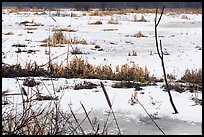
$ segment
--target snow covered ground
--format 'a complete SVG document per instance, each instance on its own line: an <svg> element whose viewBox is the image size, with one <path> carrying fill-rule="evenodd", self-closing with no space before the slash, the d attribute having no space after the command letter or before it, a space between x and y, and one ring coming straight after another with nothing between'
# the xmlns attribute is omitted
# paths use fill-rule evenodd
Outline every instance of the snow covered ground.
<svg viewBox="0 0 204 137"><path fill-rule="evenodd" d="M88 45L73 45L73 47L77 47L82 51L89 54L77 55L82 57L91 64L98 65L111 65L114 69L116 65L131 64L135 63L142 67L146 66L150 73L159 78L163 75L160 59L156 53L154 30L154 20L155 14L151 13L129 13L125 15L101 16L83 16L83 12L66 10L60 13L65 14L75 13L78 17L62 16L53 16L54 11L43 15L35 14L31 12L19 13L10 13L5 8L2 12L2 62L8 64L13 64L20 63L23 67L29 62L35 61L39 64L44 64L48 62L48 55L45 54L45 50L48 50L48 47L40 47L41 41L47 38L53 34L52 28L66 28L70 26L78 31L74 32L64 32L67 37L84 39L88 41ZM202 48L202 14L180 14L172 15L164 14L158 27L158 33L162 41L163 49L170 54L165 56L166 73L175 75L177 79L181 78L187 68L192 69L202 68L202 51L194 47L199 46ZM61 88L60 92L56 92L57 96L62 97L60 104L63 110L69 110L68 104L71 105L73 110L79 109L81 101L88 110L93 109L102 113L102 114L109 110L109 107L101 87L100 86L100 81L103 82L110 98L116 117L123 113L122 117L130 118L139 122L142 117L148 117L143 108L138 104L130 105L130 101L131 97L134 92L134 88L125 89L113 88L110 86L116 81L92 79L68 79L61 78L53 80L55 90ZM168 93L163 91L161 87L162 83L158 83L154 86L141 87L144 89L138 92L138 99L150 114L160 118L167 117L176 120L181 120L189 122L194 122L198 124L201 129L202 117L202 105L197 105L190 99L196 95L188 91L181 93L171 91L174 102L179 113L177 114L171 114L174 112L169 100ZM2 78L2 91L9 90L9 93L20 93L20 89L18 83L15 78ZM90 81L98 85L97 88L91 89L73 90L74 85L82 81ZM51 94L54 93L51 80L45 81L42 85L41 76L34 79L41 82L39 88L44 95L49 95L44 85L45 84ZM14 44L24 44L28 46L20 49L23 50L30 49L39 50L36 53L28 54L24 52L16 54L17 48L11 46ZM67 44L62 47L51 47L52 58L67 52ZM24 21L32 22L43 24L43 26L35 26L36 30L28 30L33 33L28 33L27 27L23 25L18 24ZM67 54L66 54L52 61L59 63L66 63ZM135 14L139 20L143 14L147 22L133 22L132 19ZM133 35L139 31L147 37L138 38L132 37L127 37L127 35ZM104 50L100 51L94 50L93 42L97 43ZM120 24L107 24L111 18L117 19ZM16 102L21 102L21 99L18 95L9 100ZM99 20L102 21L103 25L88 25ZM128 56L128 53L133 51L137 51L137 56ZM186 130L185 133L178 132L173 134L192 134ZM202 99L202 92L198 92L198 98ZM104 29L116 29L113 31L104 31ZM186 15L188 19L182 19L182 15ZM11 31L14 35L4 35ZM75 56L70 54L69 58L70 60ZM19 80L21 86L24 80ZM198 130L195 134L202 134ZM77 113L83 113L82 109ZM46 103L46 100L40 103ZM131 134L127 132L123 134ZM149 55L151 51L153 54Z"/></svg>

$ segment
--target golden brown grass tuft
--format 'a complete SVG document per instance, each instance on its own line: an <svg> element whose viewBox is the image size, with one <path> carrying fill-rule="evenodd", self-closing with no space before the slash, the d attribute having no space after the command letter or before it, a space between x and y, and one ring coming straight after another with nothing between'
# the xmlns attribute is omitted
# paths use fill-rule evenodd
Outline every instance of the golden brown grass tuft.
<svg viewBox="0 0 204 137"><path fill-rule="evenodd" d="M83 58L78 58L76 57L64 67L62 62L60 65L56 64L51 64L52 72L53 77L74 78L87 78L91 79L92 78L108 80L116 80L120 81L123 80L130 81L134 81L146 83L150 83L154 81L156 77L148 75L150 74L146 67L144 68L140 67L137 65L133 64L133 66L130 66L126 64L121 66L116 66L116 71L113 71L112 67L107 65L102 66L102 65L95 66L90 64L87 62L85 62ZM26 76L38 76L36 75L42 76L46 76L50 73L49 72L48 70L44 69L35 62L33 63L28 63L24 69L18 64L7 67L2 67L2 73L3 77Z"/></svg>
<svg viewBox="0 0 204 137"><path fill-rule="evenodd" d="M187 69L186 68L185 73L182 77L181 80L185 80L183 81L196 84L202 85L202 69L201 68L199 69L193 69L195 70L191 69L193 70Z"/></svg>
<svg viewBox="0 0 204 137"><path fill-rule="evenodd" d="M142 31L140 31L134 35L133 36L137 38L143 37L147 37L145 35L140 32Z"/></svg>
<svg viewBox="0 0 204 137"><path fill-rule="evenodd" d="M58 47L62 45L60 44L82 44L86 45L89 43L84 39L75 38L71 39L73 38L68 39L65 37L62 31L62 30L57 31L59 30L53 32L55 33L51 36L53 37L50 37L42 41L42 42L46 42L48 44L43 44L40 46L47 46Z"/></svg>

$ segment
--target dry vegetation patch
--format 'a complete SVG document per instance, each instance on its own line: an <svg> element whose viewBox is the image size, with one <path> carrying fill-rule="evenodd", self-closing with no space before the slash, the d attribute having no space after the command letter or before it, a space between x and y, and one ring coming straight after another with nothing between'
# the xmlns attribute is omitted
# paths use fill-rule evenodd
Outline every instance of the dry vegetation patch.
<svg viewBox="0 0 204 137"><path fill-rule="evenodd" d="M76 32L77 30L73 28L55 28L51 30L55 32L57 31L61 31L72 32Z"/></svg>
<svg viewBox="0 0 204 137"><path fill-rule="evenodd" d="M11 32L3 33L5 35L14 35L14 33L10 31Z"/></svg>
<svg viewBox="0 0 204 137"><path fill-rule="evenodd" d="M63 33L62 30L58 30L60 31L54 31L54 34L50 37L42 41L43 42L48 44L43 44L39 46L48 46L57 47L62 44L82 44L87 45L88 43L85 39L73 38L69 38L71 39L66 38Z"/></svg>
<svg viewBox="0 0 204 137"><path fill-rule="evenodd" d="M117 31L119 29L103 29L103 31Z"/></svg>
<svg viewBox="0 0 204 137"><path fill-rule="evenodd" d="M116 66L116 71L112 71L114 70L110 66L106 65L102 66L101 65L97 66L92 65L80 58L75 57L67 66L63 66L62 64L58 65L59 64L51 64L52 72L53 77L74 78L92 78L110 80L119 80L117 81L125 80L129 80L142 82L146 82L150 83L154 81L155 77L150 75L149 72L146 67L142 68L137 65L130 66L126 64L121 66ZM3 77L7 77L26 76L46 76L50 73L48 69L43 68L35 62L33 63L28 63L25 68L22 68L19 64L7 66L5 64L2 68L2 73Z"/></svg>
<svg viewBox="0 0 204 137"><path fill-rule="evenodd" d="M187 82L200 85L201 87L202 85L202 69L201 68L199 69L193 69L195 70L191 69L193 70L187 69L186 68L185 73L181 79L181 80L185 80L183 81Z"/></svg>

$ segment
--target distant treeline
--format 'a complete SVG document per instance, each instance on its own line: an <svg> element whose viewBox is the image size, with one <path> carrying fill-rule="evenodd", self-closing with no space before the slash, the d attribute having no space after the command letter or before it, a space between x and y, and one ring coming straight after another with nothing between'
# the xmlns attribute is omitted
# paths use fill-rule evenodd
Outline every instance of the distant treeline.
<svg viewBox="0 0 204 137"><path fill-rule="evenodd" d="M50 8L61 8L59 7L66 8L86 8L84 9L93 8L155 8L165 6L168 8L202 8L202 2L2 2L2 6L8 6L27 7L31 7Z"/></svg>

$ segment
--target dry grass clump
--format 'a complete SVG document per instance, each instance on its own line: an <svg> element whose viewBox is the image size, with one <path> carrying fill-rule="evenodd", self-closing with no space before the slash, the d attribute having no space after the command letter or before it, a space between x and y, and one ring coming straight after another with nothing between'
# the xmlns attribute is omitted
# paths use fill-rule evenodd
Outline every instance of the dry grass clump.
<svg viewBox="0 0 204 137"><path fill-rule="evenodd" d="M96 42L92 42L89 44L94 45L94 48L91 48L91 50L103 51L103 47L102 49L100 45L99 46Z"/></svg>
<svg viewBox="0 0 204 137"><path fill-rule="evenodd" d="M30 50L32 49L28 50L21 50L19 47L16 52L15 50L16 53L26 52L28 54L33 53L36 54L34 53L41 51L39 50Z"/></svg>
<svg viewBox="0 0 204 137"><path fill-rule="evenodd" d="M8 9L9 9L9 13L13 13L26 12L35 12L33 13L38 12L44 12L47 10L44 8L30 7L24 7L10 6L4 6L1 8Z"/></svg>
<svg viewBox="0 0 204 137"><path fill-rule="evenodd" d="M175 90L175 91L180 93L185 92L185 86L181 85L183 84L173 83L169 83L168 86L169 90ZM166 90L166 85L162 85L162 89L163 87L165 92Z"/></svg>
<svg viewBox="0 0 204 137"><path fill-rule="evenodd" d="M72 32L76 32L78 30L71 28L55 28L51 30L55 32L57 31L61 31Z"/></svg>
<svg viewBox="0 0 204 137"><path fill-rule="evenodd" d="M27 45L23 44L13 44L12 47L27 47Z"/></svg>
<svg viewBox="0 0 204 137"><path fill-rule="evenodd" d="M33 27L28 27L24 28L24 30L37 30L37 28Z"/></svg>
<svg viewBox="0 0 204 137"><path fill-rule="evenodd" d="M143 32L139 31L135 34L133 35L124 35L127 37L136 37L137 38L146 37L148 37L143 34L141 33Z"/></svg>
<svg viewBox="0 0 204 137"><path fill-rule="evenodd" d="M94 48L101 48L100 45L95 45Z"/></svg>
<svg viewBox="0 0 204 137"><path fill-rule="evenodd" d="M19 23L19 25L32 26L45 26L43 24L39 23L35 23L33 19L30 23L30 21L23 21Z"/></svg>
<svg viewBox="0 0 204 137"><path fill-rule="evenodd" d="M86 41L83 37L82 39L76 38L72 38L74 39L69 39L68 42L70 44L76 44L74 45L79 44L87 45L88 44L87 39Z"/></svg>
<svg viewBox="0 0 204 137"><path fill-rule="evenodd" d="M128 55L129 56L137 56L137 52L135 51L131 51L133 52L129 52Z"/></svg>
<svg viewBox="0 0 204 137"><path fill-rule="evenodd" d="M195 46L195 48L199 49L197 50L202 50L202 44L201 46L199 45Z"/></svg>
<svg viewBox="0 0 204 137"><path fill-rule="evenodd" d="M55 46L57 44L67 44L68 42L68 41L63 34L62 31L55 31L52 37L50 37L44 41L48 42L49 45Z"/></svg>
<svg viewBox="0 0 204 137"><path fill-rule="evenodd" d="M62 63L60 65L56 64L51 64L52 75L53 77L74 78L92 78L101 79L108 80L106 79L113 80L117 80L122 81L120 80L132 81L136 81L144 83L144 82L149 83L153 82L156 79L152 76L150 76L148 71L146 67L142 68L134 64L131 68L130 66L126 64L121 66L122 67L116 66L116 71L112 70L111 66L106 65L102 66L101 65L97 66L92 65L80 58L75 57L67 66L63 66ZM50 73L49 69L44 69L38 65L37 64L36 62L32 63L28 63L24 70L19 64L11 66L6 66L2 67L2 73L3 77L7 77L26 76L46 76Z"/></svg>
<svg viewBox="0 0 204 137"><path fill-rule="evenodd" d="M182 14L181 19L189 19L187 15L183 15Z"/></svg>
<svg viewBox="0 0 204 137"><path fill-rule="evenodd" d="M23 21L18 24L20 25L26 25L28 23L33 23L28 21L27 21Z"/></svg>
<svg viewBox="0 0 204 137"><path fill-rule="evenodd" d="M167 74L167 79L172 80L176 80L176 76L172 74Z"/></svg>
<svg viewBox="0 0 204 137"><path fill-rule="evenodd" d="M135 90L138 90L136 91L141 90L143 89L139 86L142 86L138 83L133 82L129 81L120 81L122 82L117 82L113 84L112 85L113 88L135 88Z"/></svg>
<svg viewBox="0 0 204 137"><path fill-rule="evenodd" d="M186 68L185 73L182 77L181 80L185 80L183 81L187 82L200 85L202 86L202 69L201 68L199 69L194 69L196 70L191 69L193 70L187 69Z"/></svg>
<svg viewBox="0 0 204 137"><path fill-rule="evenodd" d="M90 25L102 25L103 24L102 21L98 20L98 21L91 23L87 23Z"/></svg>
<svg viewBox="0 0 204 137"><path fill-rule="evenodd" d="M96 10L89 13L89 16L111 16L117 14L126 14L124 11L120 10L115 10L108 9L104 10Z"/></svg>
<svg viewBox="0 0 204 137"><path fill-rule="evenodd" d="M25 67L26 68L21 68L23 67L19 64L10 65L6 65L2 66L2 77L7 77L11 78L16 77L20 77L35 76L46 76L48 73L35 62L33 63L29 62L31 63L27 63Z"/></svg>
<svg viewBox="0 0 204 137"><path fill-rule="evenodd" d="M142 37L147 37L140 32L142 31L139 31L139 32L133 35L133 37L139 38Z"/></svg>
<svg viewBox="0 0 204 137"><path fill-rule="evenodd" d="M119 29L103 29L103 31L117 31Z"/></svg>
<svg viewBox="0 0 204 137"><path fill-rule="evenodd" d="M40 46L48 46L57 47L61 44L82 44L87 45L88 43L85 39L81 39L75 38L71 39L73 38L68 39L65 37L62 31L63 30L58 30L60 31L55 31L52 37L50 37L42 41L42 42L46 42L48 44L43 44Z"/></svg>
<svg viewBox="0 0 204 137"><path fill-rule="evenodd" d="M150 83L155 80L155 77L149 75L149 70L148 72L147 67L143 68L138 66L138 65L133 64L133 66L131 67L126 64L124 65L120 66L122 67L116 66L115 80L127 80L125 81L132 80L142 82L146 82Z"/></svg>
<svg viewBox="0 0 204 137"><path fill-rule="evenodd" d="M196 93L198 91L202 91L202 69L198 69L192 70L187 69L186 68L185 73L181 79L176 81L174 80L176 80L175 76L171 74L167 74L167 78L169 79L168 83L169 87L170 90L174 90L180 93L184 92L188 90L193 93ZM166 85L163 85L164 90L166 90Z"/></svg>
<svg viewBox="0 0 204 137"><path fill-rule="evenodd" d="M102 9L100 9L92 11L89 11L89 16L112 16L117 14L120 15L127 15L127 13L134 13L138 11L137 9L129 8L124 8L120 9L116 8L106 8L104 9L100 10ZM155 12L155 10L152 10L152 12ZM145 12L140 12L143 13Z"/></svg>
<svg viewBox="0 0 204 137"><path fill-rule="evenodd" d="M137 20L139 22L147 22L147 21L144 17L142 14L141 19Z"/></svg>
<svg viewBox="0 0 204 137"><path fill-rule="evenodd" d="M10 31L11 32L4 33L4 35L14 35L14 33Z"/></svg>

